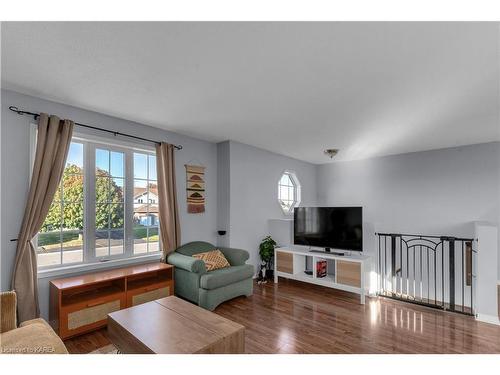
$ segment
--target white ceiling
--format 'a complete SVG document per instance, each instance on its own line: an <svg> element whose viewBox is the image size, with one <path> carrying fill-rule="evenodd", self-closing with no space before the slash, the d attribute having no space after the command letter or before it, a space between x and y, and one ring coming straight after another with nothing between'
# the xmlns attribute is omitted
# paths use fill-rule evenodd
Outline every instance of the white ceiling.
<svg viewBox="0 0 500 375"><path fill-rule="evenodd" d="M323 152L324 148L339 148L340 152L335 160L348 160L499 140L499 26L495 23L234 23L67 23L2 23L2 87L170 130L215 142L231 139L315 163L329 162Z"/></svg>

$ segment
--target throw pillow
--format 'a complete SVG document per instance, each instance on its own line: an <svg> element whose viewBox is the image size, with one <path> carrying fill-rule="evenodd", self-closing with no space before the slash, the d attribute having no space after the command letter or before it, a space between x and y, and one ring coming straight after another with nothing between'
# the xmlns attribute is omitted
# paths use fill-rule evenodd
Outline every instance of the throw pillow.
<svg viewBox="0 0 500 375"><path fill-rule="evenodd" d="M216 249L211 251L201 253L192 255L195 258L203 260L205 264L207 271L210 271L223 268L230 267L229 263L220 250Z"/></svg>

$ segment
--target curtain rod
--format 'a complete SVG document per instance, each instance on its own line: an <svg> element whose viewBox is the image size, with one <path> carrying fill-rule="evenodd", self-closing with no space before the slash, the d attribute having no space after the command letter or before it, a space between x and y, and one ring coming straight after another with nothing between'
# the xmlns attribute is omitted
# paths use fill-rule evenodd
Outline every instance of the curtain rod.
<svg viewBox="0 0 500 375"><path fill-rule="evenodd" d="M136 139L153 143L160 144L160 142L153 140L145 138L127 134L115 131L108 130L85 124L75 122L75 125L87 128L105 132L113 134L116 136L118 135L122 136ZM20 115L29 115L33 116L35 120L40 116L40 113L36 113L20 110L15 106L9 106L9 110L13 111ZM174 145L174 148L178 150L183 150L183 145Z"/></svg>

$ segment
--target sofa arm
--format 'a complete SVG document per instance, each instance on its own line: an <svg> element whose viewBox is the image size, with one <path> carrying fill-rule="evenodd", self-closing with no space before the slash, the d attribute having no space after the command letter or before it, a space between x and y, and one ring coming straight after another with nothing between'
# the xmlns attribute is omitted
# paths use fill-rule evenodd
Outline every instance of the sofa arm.
<svg viewBox="0 0 500 375"><path fill-rule="evenodd" d="M4 333L17 328L16 314L17 304L17 297L14 291L4 292L0 293L0 333Z"/></svg>
<svg viewBox="0 0 500 375"><path fill-rule="evenodd" d="M167 262L175 267L180 268L189 272L198 273L202 274L206 272L205 264L203 260L194 258L190 256L183 255L179 253L174 252L167 256Z"/></svg>
<svg viewBox="0 0 500 375"><path fill-rule="evenodd" d="M249 252L245 250L233 248L219 248L219 249L224 255L228 261L232 266L235 266L244 265L247 259L248 261L249 257Z"/></svg>

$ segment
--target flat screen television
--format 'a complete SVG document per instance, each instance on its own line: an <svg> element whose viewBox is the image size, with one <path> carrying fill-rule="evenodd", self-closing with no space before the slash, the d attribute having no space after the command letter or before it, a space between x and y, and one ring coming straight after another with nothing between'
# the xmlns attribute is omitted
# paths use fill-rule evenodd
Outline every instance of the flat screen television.
<svg viewBox="0 0 500 375"><path fill-rule="evenodd" d="M362 207L298 207L294 209L294 244L301 245L356 251L362 251Z"/></svg>

